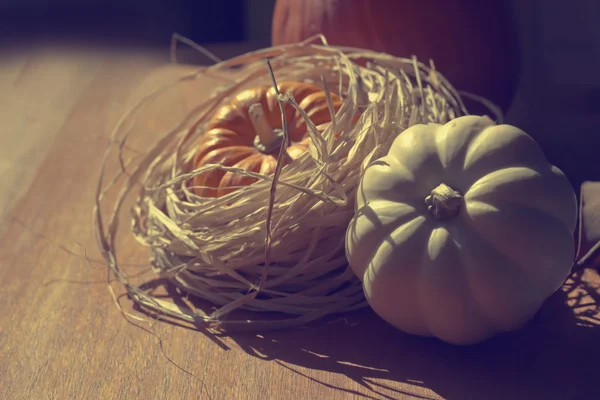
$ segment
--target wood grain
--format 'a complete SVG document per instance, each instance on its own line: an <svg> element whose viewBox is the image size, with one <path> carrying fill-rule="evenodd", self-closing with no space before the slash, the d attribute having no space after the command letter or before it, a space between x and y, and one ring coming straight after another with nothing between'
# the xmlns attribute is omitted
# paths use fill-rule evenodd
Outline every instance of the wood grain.
<svg viewBox="0 0 600 400"><path fill-rule="evenodd" d="M72 109L92 80L96 71L96 60L98 56L81 57L76 54L61 54L57 52L42 51L22 56L15 56L0 64L0 119L2 123L2 135L0 135L0 188L0 219L9 212L11 206L22 193L22 189L27 188L33 174L49 148L49 144L58 133Z"/></svg>
<svg viewBox="0 0 600 400"><path fill-rule="evenodd" d="M23 95L21 112L31 103L32 113L48 125L36 135L52 145L29 156L40 161L21 172L33 176L24 195L6 216L5 232L0 241L0 399L314 399L532 399L588 399L597 393L597 375L592 363L600 359L600 335L600 278L594 270L580 271L546 303L535 319L521 331L501 336L477 346L463 348L401 334L368 311L332 318L295 331L216 337L168 322L140 323L128 322L116 307L106 285L106 270L98 253L91 228L91 214L99 164L111 130L126 106L138 99L150 88L179 75L190 68L161 66L162 60L153 56L105 55L95 58L58 59L64 62L64 80L57 84L52 77L24 71L26 91L14 90L15 96ZM146 253L123 244L122 260L133 265L147 265ZM196 101L193 92L161 111L173 118ZM62 106L46 98L35 99L37 93L62 93ZM13 116L12 125L17 131L30 130L21 117ZM207 92L220 82L215 77L198 82ZM125 310L144 316L131 308L131 301L123 296L118 300ZM17 61L11 68L13 78L21 73L24 65ZM157 131L148 130L147 140L156 140ZM159 114L148 127L163 119ZM44 88L54 86L55 92L47 92ZM82 67L86 73L72 75ZM17 156L9 162L19 163Z"/></svg>

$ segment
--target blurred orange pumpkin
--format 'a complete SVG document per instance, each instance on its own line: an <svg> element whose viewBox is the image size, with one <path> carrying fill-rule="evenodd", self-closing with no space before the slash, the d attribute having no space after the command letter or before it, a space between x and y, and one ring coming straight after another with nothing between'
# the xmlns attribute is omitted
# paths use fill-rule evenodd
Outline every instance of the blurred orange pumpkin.
<svg viewBox="0 0 600 400"><path fill-rule="evenodd" d="M219 164L265 175L274 173L283 134L280 108L275 88L266 86L261 86L240 91L230 103L222 106L212 117L200 142L192 164L196 169L208 164ZM282 93L290 93L298 104L318 128L330 122L331 118L325 91L316 85L291 81L279 83L278 90ZM214 169L197 174L192 181L194 193L202 197L219 197L255 182L258 179L237 173ZM285 103L284 110L291 144L287 149L286 163L297 158L308 149L309 139L305 119L290 105ZM331 93L333 107L336 112L342 105L341 99L336 94Z"/></svg>
<svg viewBox="0 0 600 400"><path fill-rule="evenodd" d="M476 1L472 0L446 1L416 0L277 0L272 21L272 45L278 45L299 42L319 33L323 34L331 45L356 47L408 58L414 55L427 65L432 58L437 68L456 88L486 97L506 111L516 91L520 64L517 32L510 3L503 0Z"/></svg>

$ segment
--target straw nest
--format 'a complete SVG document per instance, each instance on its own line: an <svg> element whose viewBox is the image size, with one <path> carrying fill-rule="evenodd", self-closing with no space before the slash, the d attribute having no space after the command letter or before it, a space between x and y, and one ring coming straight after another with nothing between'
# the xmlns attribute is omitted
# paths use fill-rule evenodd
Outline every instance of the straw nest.
<svg viewBox="0 0 600 400"><path fill-rule="evenodd" d="M347 312L367 306L360 282L352 273L345 256L345 232L354 212L355 193L365 166L384 154L395 137L412 125L431 122L442 124L467 112L460 95L434 67L417 61L359 49L328 46L323 36L300 43L264 49L221 62L180 79L171 86L158 89L126 113L115 130L103 163L94 215L98 243L114 276L125 288L131 299L145 310L174 317L200 327L229 330L277 329L300 325L329 314ZM271 84L275 81L291 80L310 82L341 96L345 104L331 118L331 125L320 133L305 115L311 138L310 150L285 168L280 164L272 177L218 165L209 165L194 170L191 162L203 129L189 129L193 124L206 122L217 107L243 88ZM144 116L145 105L165 93L214 72L226 73L231 79L212 93L198 97L198 106L169 131L159 132L160 139L141 150L142 155L126 164L123 152L132 135L126 127ZM184 292L208 301L214 308L211 312L156 296L133 282L118 261L116 249L120 215L128 197L133 198L131 232L137 241L150 250L152 269L158 277L168 279ZM257 182L219 198L199 198L189 187L190 178L212 167L260 178ZM282 92L278 99L301 110L292 97ZM115 176L110 179L106 176L111 161L120 165ZM233 318L233 310L248 310L251 316ZM354 124L352 117L358 112L361 118ZM343 135L336 139L333 133L341 130ZM117 190L118 195L108 196L110 190Z"/></svg>

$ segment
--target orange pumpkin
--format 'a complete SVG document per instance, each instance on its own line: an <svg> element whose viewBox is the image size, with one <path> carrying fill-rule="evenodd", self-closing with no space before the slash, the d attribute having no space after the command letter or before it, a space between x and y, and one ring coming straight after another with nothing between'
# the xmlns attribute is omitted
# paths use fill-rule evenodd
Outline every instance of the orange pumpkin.
<svg viewBox="0 0 600 400"><path fill-rule="evenodd" d="M472 92L490 99L506 111L516 91L520 66L519 42L511 4L504 0L475 1L471 0L445 1L399 0L276 0L272 22L272 45L278 45L298 42L320 33L324 34L330 45L357 47L387 53L399 57L410 57L414 54L427 65L432 58L438 70L444 74L457 89ZM488 111L470 105L469 110L476 113Z"/></svg>
<svg viewBox="0 0 600 400"><path fill-rule="evenodd" d="M217 164L239 168L248 171L267 175L274 174L281 143L283 137L280 108L275 89L267 85L240 91L232 101L218 109L210 120L193 160L193 165L195 169L208 164ZM290 81L280 83L278 87L279 93L290 93L316 126L322 129L331 119L325 91L316 85ZM219 197L255 182L258 179L237 173L214 169L197 174L192 180L194 194L203 197ZM290 104L284 104L284 110L291 144L287 149L286 163L296 159L308 149L310 139L304 119ZM335 94L331 93L334 111L339 110L343 101Z"/></svg>

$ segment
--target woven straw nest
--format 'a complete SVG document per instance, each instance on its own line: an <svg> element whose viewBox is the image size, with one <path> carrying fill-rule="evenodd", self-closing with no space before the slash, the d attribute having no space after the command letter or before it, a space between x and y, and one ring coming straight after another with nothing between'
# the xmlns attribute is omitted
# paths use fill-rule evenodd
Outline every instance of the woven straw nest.
<svg viewBox="0 0 600 400"><path fill-rule="evenodd" d="M107 150L98 187L95 221L98 242L112 273L124 287L133 301L146 310L180 319L196 326L225 330L278 329L304 324L329 314L348 312L367 306L360 283L347 264L344 245L347 226L354 213L355 193L365 166L385 153L394 138L412 125L431 122L442 124L467 112L460 95L434 67L417 61L364 50L329 46L322 36L299 44L273 47L236 57L183 77L168 87L157 89L124 115L114 132L112 144ZM195 170L191 164L205 122L216 108L242 89L273 84L273 80L290 80L314 83L341 96L345 104L332 117L332 124L320 134L307 118L311 143L309 151L271 176L252 173L259 181L219 198L199 198L189 188L190 179L204 170L218 168L242 174L251 174L231 167L208 165ZM160 139L139 150L142 155L126 162L123 153L132 134L126 127L143 118L146 105L169 90L178 90L207 74L225 73L230 79L212 93L198 95L197 106L170 131L153 133ZM158 277L168 279L184 292L208 301L214 308L210 312L159 297L133 282L117 258L119 220L126 204L133 213L132 233L137 242L150 249L152 269ZM282 92L278 100L291 104L301 112L293 98ZM230 313L235 310L250 310L250 317L234 318ZM113 177L106 176L111 163L121 165ZM354 124L352 117L358 112L361 118ZM343 135L336 139L333 133L341 130ZM200 129L189 129L198 120Z"/></svg>

